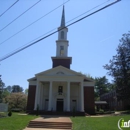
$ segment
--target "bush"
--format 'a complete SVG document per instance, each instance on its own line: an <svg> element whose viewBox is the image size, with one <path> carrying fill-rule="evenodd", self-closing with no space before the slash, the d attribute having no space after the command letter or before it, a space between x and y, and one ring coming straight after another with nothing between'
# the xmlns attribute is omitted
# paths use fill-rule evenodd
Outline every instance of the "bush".
<svg viewBox="0 0 130 130"><path fill-rule="evenodd" d="M8 114L9 117L13 116L12 115L12 111L10 110Z"/></svg>
<svg viewBox="0 0 130 130"><path fill-rule="evenodd" d="M13 112L19 112L23 111L19 108L15 108L11 109Z"/></svg>
<svg viewBox="0 0 130 130"><path fill-rule="evenodd" d="M102 114L105 112L103 111L105 110L101 109L98 111Z"/></svg>

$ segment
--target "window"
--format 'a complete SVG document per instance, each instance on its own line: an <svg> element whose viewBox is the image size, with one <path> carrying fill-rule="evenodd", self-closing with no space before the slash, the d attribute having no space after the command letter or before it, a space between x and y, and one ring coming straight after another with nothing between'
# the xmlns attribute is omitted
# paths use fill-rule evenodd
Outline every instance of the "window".
<svg viewBox="0 0 130 130"><path fill-rule="evenodd" d="M58 89L59 96L60 95L62 95L63 91L63 86L59 86Z"/></svg>
<svg viewBox="0 0 130 130"><path fill-rule="evenodd" d="M61 56L64 55L64 46L60 46L60 54Z"/></svg>
<svg viewBox="0 0 130 130"><path fill-rule="evenodd" d="M64 31L61 31L61 39L64 39Z"/></svg>

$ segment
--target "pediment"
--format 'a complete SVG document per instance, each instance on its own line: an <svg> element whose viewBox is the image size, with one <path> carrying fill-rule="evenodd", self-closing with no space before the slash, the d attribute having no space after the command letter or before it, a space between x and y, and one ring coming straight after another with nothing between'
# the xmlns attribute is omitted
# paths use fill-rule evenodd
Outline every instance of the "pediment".
<svg viewBox="0 0 130 130"><path fill-rule="evenodd" d="M83 75L75 71L69 69L62 66L58 66L58 67L53 68L42 72L35 75L38 76L45 76L49 75L52 76L50 75L57 76L68 76L66 75L70 76L68 75L73 76L83 76Z"/></svg>
<svg viewBox="0 0 130 130"><path fill-rule="evenodd" d="M47 76L57 76L55 77L60 76L71 76L82 77L84 80L84 82L95 82L93 80L87 77L79 72L77 72L73 70L66 68L62 66L59 66L54 68L38 73L34 75L36 76L27 80L30 81L36 81L37 79L37 77L42 76L42 77Z"/></svg>

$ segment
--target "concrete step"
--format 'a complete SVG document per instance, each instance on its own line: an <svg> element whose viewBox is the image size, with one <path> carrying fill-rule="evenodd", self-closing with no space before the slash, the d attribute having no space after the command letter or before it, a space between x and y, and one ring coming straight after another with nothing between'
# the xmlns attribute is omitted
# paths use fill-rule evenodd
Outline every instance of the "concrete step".
<svg viewBox="0 0 130 130"><path fill-rule="evenodd" d="M23 130L58 130L56 129L44 128L29 128L27 127ZM57 129L60 130L72 130L70 129Z"/></svg>
<svg viewBox="0 0 130 130"><path fill-rule="evenodd" d="M54 117L50 116L42 116L40 117L30 121L27 127L28 128L37 129L35 130L39 129L43 130L41 129L47 129L47 130L51 129L56 130L54 129L61 130L71 130L72 128L72 122L69 117L65 117L53 116Z"/></svg>
<svg viewBox="0 0 130 130"><path fill-rule="evenodd" d="M50 122L36 121L30 121L27 127L30 128L45 128L58 129L71 129L72 127L72 123L64 122Z"/></svg>

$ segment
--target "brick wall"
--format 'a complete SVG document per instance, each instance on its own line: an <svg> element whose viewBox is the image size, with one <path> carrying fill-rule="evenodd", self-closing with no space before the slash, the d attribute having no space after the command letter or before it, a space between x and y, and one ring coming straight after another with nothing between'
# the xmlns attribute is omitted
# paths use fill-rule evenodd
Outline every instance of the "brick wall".
<svg viewBox="0 0 130 130"><path fill-rule="evenodd" d="M94 87L84 87L84 108L86 113L91 114L95 114L95 110L94 97Z"/></svg>
<svg viewBox="0 0 130 130"><path fill-rule="evenodd" d="M59 66L60 65L65 67L69 69L70 69L71 60L69 59L53 59L53 63L52 66L53 68Z"/></svg>
<svg viewBox="0 0 130 130"><path fill-rule="evenodd" d="M36 86L34 85L29 85L28 94L27 106L27 110L34 110L35 100Z"/></svg>

